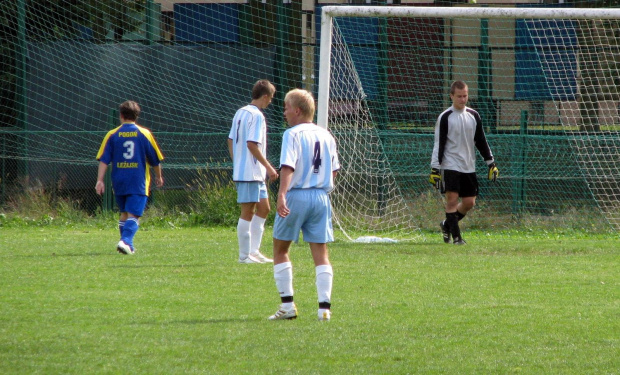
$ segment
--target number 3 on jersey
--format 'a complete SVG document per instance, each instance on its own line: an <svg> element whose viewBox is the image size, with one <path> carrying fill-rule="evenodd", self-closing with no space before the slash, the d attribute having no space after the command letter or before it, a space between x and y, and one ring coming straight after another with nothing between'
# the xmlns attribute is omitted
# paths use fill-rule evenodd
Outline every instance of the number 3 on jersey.
<svg viewBox="0 0 620 375"><path fill-rule="evenodd" d="M133 141L129 141L129 140L123 143L123 147L127 148L125 153L123 153L123 157L126 159L132 159L134 155L135 149L135 144Z"/></svg>
<svg viewBox="0 0 620 375"><path fill-rule="evenodd" d="M313 164L313 173L317 174L319 173L319 169L322 163L321 158L320 142L315 142L313 157L312 166Z"/></svg>

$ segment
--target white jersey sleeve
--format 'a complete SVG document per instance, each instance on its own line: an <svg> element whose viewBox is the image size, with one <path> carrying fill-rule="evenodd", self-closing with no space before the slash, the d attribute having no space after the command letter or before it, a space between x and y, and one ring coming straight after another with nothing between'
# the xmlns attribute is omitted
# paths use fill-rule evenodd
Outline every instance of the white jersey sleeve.
<svg viewBox="0 0 620 375"><path fill-rule="evenodd" d="M229 137L232 141L233 149L233 181L238 182L265 181L266 169L250 152L247 146L247 142L253 142L258 144L261 152L266 156L266 122L263 113L256 106L248 105L237 111L233 119Z"/></svg>
<svg viewBox="0 0 620 375"><path fill-rule="evenodd" d="M288 166L294 169L292 180L289 189L297 189L318 188L330 192L334 187L333 172L340 169L336 142L332 135L325 129L311 123L298 124L284 132L280 162L280 167Z"/></svg>

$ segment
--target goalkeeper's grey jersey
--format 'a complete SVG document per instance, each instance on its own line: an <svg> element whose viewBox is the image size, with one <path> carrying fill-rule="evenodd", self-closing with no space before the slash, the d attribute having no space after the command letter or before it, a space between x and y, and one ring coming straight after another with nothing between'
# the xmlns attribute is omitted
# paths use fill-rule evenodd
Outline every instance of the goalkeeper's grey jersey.
<svg viewBox="0 0 620 375"><path fill-rule="evenodd" d="M434 146L432 155L431 164L431 168L445 169L458 171L464 173L473 173L476 171L475 164L476 160L475 149L476 147L487 164L491 164L494 160L492 153L488 145L484 132L480 116L477 111L467 107L460 111L451 106L438 117L435 128Z"/></svg>

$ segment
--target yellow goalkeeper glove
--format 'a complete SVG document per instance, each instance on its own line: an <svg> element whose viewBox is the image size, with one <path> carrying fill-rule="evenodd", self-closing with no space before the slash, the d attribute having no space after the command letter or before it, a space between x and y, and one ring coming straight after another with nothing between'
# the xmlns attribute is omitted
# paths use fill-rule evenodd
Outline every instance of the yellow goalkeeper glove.
<svg viewBox="0 0 620 375"><path fill-rule="evenodd" d="M488 175L488 179L493 182L497 182L496 181L499 175L499 171L495 163L494 162L488 165L489 169Z"/></svg>
<svg viewBox="0 0 620 375"><path fill-rule="evenodd" d="M437 189L441 188L440 187L440 185L441 177L440 170L436 168L432 168L429 179L429 183L430 183Z"/></svg>

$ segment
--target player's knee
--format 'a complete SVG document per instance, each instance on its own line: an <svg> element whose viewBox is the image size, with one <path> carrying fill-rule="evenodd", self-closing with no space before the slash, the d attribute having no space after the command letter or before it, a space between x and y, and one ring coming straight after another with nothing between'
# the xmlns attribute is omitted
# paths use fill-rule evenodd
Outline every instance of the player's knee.
<svg viewBox="0 0 620 375"><path fill-rule="evenodd" d="M462 203L462 207L464 210L466 212L474 208L475 204L475 201L467 201Z"/></svg>
<svg viewBox="0 0 620 375"><path fill-rule="evenodd" d="M254 214L262 218L266 218L268 214L269 214L271 210L269 206L265 206L267 207L259 207Z"/></svg>

